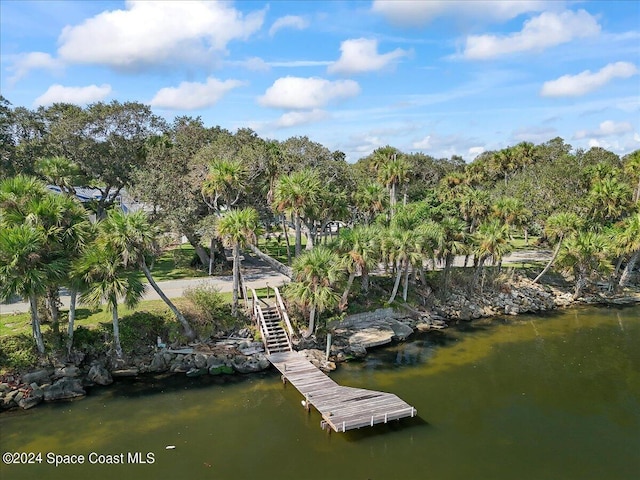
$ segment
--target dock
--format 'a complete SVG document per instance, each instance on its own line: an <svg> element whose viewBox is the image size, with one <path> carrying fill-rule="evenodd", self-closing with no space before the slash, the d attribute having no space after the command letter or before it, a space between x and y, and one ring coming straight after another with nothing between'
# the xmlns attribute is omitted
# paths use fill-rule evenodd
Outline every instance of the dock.
<svg viewBox="0 0 640 480"><path fill-rule="evenodd" d="M341 386L332 380L315 366L300 353L292 351L274 353L268 356L269 361L281 372L283 381L291 383L304 397L304 405L308 409L312 406L318 410L322 417L321 428L341 432L364 427L371 427L375 425L418 415L417 410L394 394L364 389Z"/></svg>

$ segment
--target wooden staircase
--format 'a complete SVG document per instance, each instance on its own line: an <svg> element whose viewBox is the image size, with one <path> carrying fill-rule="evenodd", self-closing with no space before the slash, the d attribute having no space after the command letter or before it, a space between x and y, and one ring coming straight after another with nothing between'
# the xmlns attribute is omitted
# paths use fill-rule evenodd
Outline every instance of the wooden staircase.
<svg viewBox="0 0 640 480"><path fill-rule="evenodd" d="M257 296L256 292L252 288L253 298L253 316L260 329L265 349L268 355L275 353L293 351L291 340L293 332L290 322L280 295L276 287L275 305L271 306L263 306Z"/></svg>

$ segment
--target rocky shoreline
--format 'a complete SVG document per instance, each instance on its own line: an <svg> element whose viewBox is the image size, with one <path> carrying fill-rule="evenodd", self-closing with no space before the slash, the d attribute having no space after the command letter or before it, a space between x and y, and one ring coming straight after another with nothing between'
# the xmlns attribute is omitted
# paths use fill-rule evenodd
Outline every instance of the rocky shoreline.
<svg viewBox="0 0 640 480"><path fill-rule="evenodd" d="M336 368L336 363L366 356L367 349L405 340L415 332L439 331L454 323L492 316L542 312L578 304L618 305L640 303L640 294L624 295L593 294L573 300L571 293L552 286L535 284L526 279L517 278L497 291L485 292L482 296L461 291L452 292L445 301L434 298L426 310L419 311L407 305L397 309L385 308L349 316L332 326L329 358L326 358L326 339L300 339L293 343L295 348L322 370L330 371ZM87 387L112 384L115 378L164 373L184 374L188 376L243 374L259 372L271 368L262 343L253 341L250 330L244 329L229 338L177 349L155 346L146 353L132 358L126 366L112 364L105 358L85 364L80 360L77 365L58 364L21 375L7 375L0 379L0 411L18 408L29 409L43 402L71 400L85 396Z"/></svg>

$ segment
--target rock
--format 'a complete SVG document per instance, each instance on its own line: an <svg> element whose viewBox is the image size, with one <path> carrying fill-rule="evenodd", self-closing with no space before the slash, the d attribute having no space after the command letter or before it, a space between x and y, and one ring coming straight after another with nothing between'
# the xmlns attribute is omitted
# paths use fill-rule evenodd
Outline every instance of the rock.
<svg viewBox="0 0 640 480"><path fill-rule="evenodd" d="M58 378L67 377L76 377L80 375L80 369L74 365L66 366L62 368L56 369L53 376L54 379Z"/></svg>
<svg viewBox="0 0 640 480"><path fill-rule="evenodd" d="M194 363L195 368L200 369L204 368L207 364L207 360L205 356L201 354L196 354L193 361Z"/></svg>
<svg viewBox="0 0 640 480"><path fill-rule="evenodd" d="M41 369L33 372L24 374L21 379L23 383L30 384L34 382L40 385L47 384L45 383L50 383L51 379L50 370L45 369Z"/></svg>
<svg viewBox="0 0 640 480"><path fill-rule="evenodd" d="M383 345L390 343L395 334L394 330L390 327L385 325L384 326L380 325L380 326L365 328L357 332L349 337L349 344L351 345L356 344L361 345L366 348Z"/></svg>
<svg viewBox="0 0 640 480"><path fill-rule="evenodd" d="M111 373L112 377L133 377L138 376L139 372L138 368L129 368L127 369L123 369L113 370Z"/></svg>
<svg viewBox="0 0 640 480"><path fill-rule="evenodd" d="M165 353L160 352L155 354L148 368L148 372L163 372L168 369L168 365L167 356L170 355Z"/></svg>
<svg viewBox="0 0 640 480"><path fill-rule="evenodd" d="M44 391L40 388L35 383L31 385L31 390L28 395L29 396L24 396L17 402L18 406L24 409L29 409L35 406L43 401L44 397ZM35 385L35 388L32 386Z"/></svg>
<svg viewBox="0 0 640 480"><path fill-rule="evenodd" d="M108 385L113 383L113 379L111 375L105 367L99 364L95 364L91 366L91 367L86 377L92 382L99 385Z"/></svg>
<svg viewBox="0 0 640 480"><path fill-rule="evenodd" d="M71 377L63 377L51 385L45 386L42 389L44 393L44 401L52 401L70 399L80 397L86 395L86 394L79 380Z"/></svg>
<svg viewBox="0 0 640 480"><path fill-rule="evenodd" d="M210 375L231 374L234 372L233 368L228 366L224 364L221 364L223 365L209 367L208 372Z"/></svg>
<svg viewBox="0 0 640 480"><path fill-rule="evenodd" d="M407 325L396 320L392 320L390 323L390 326L394 333L393 338L396 340L403 341L413 333L413 329Z"/></svg>
<svg viewBox="0 0 640 480"><path fill-rule="evenodd" d="M193 368L187 371L186 374L189 377L196 377L204 375L208 373L208 369L205 367L201 367L203 368Z"/></svg>

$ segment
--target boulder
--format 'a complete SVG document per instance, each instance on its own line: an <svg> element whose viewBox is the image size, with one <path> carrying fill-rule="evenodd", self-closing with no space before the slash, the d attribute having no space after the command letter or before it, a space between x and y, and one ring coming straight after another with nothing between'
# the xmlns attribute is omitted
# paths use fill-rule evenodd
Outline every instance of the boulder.
<svg viewBox="0 0 640 480"><path fill-rule="evenodd" d="M163 372L167 370L169 362L166 358L168 354L160 352L155 354L148 368L148 372Z"/></svg>
<svg viewBox="0 0 640 480"><path fill-rule="evenodd" d="M101 385L108 385L113 383L113 379L111 375L105 367L99 364L93 364L90 369L87 375L88 380L96 384Z"/></svg>
<svg viewBox="0 0 640 480"><path fill-rule="evenodd" d="M193 359L194 365L196 369L201 369L207 366L207 360L205 356L201 354L196 354Z"/></svg>
<svg viewBox="0 0 640 480"><path fill-rule="evenodd" d="M21 379L23 383L30 384L34 382L40 385L47 384L45 383L50 383L51 379L51 371L46 369L36 370L36 371L24 374Z"/></svg>
<svg viewBox="0 0 640 480"><path fill-rule="evenodd" d="M74 365L66 366L65 367L56 369L53 376L54 379L58 378L69 377L76 377L80 375L80 369Z"/></svg>
<svg viewBox="0 0 640 480"><path fill-rule="evenodd" d="M403 341L413 333L413 329L409 326L396 320L390 320L389 324L394 333L393 337L395 341L396 340Z"/></svg>
<svg viewBox="0 0 640 480"><path fill-rule="evenodd" d="M81 382L77 379L69 377L63 377L55 382L54 384L45 386L42 389L44 393L44 401L52 401L70 399L80 397L86 395L85 391L82 387Z"/></svg>
<svg viewBox="0 0 640 480"><path fill-rule="evenodd" d="M383 345L387 344L391 342L395 334L394 330L389 325L377 325L377 326L365 328L357 332L349 337L349 344L352 345L357 344L367 348Z"/></svg>

